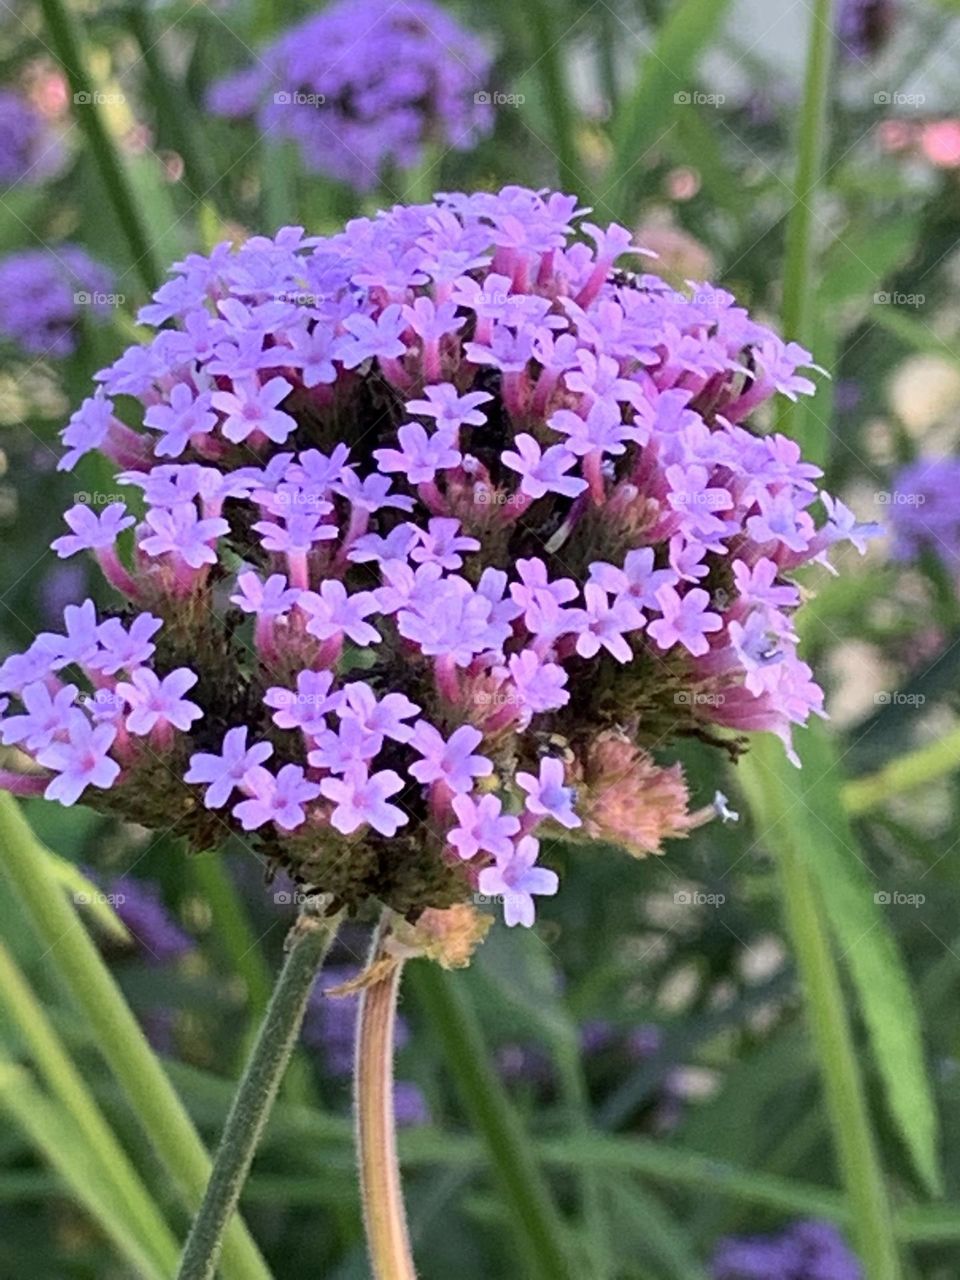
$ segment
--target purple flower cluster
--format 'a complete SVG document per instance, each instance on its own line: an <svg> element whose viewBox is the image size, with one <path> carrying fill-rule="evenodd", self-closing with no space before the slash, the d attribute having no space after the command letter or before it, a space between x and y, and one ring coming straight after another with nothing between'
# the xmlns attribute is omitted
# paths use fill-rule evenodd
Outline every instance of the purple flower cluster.
<svg viewBox="0 0 960 1280"><path fill-rule="evenodd" d="M654 763L631 747L691 733L714 741L717 729L775 731L789 747L791 726L821 711L822 694L795 650L793 570L846 539L859 546L870 531L826 493L792 441L745 427L748 414L779 391L792 397L813 389L798 369L809 355L756 323L722 290L680 294L654 276L618 273L613 264L632 247L627 230L584 225L585 239L573 239L576 199L509 186L498 194L452 195L355 221L330 239L308 238L297 227L186 259L139 317L159 331L108 368L63 432L66 468L96 448L117 462L146 512L139 519L122 504L72 507L55 549L62 558L90 549L129 608L99 619L91 601L67 608L63 633L45 633L0 667L0 689L20 702L0 724L1 740L29 754L41 771L5 781L15 789L117 810L148 826L174 824L200 849L234 831L298 879L353 905L372 895L405 913L478 895L501 902L507 924L534 922L534 897L556 892L557 875L539 862L543 833L603 834L603 813L624 809L598 800L618 779L589 774L601 743L656 792ZM543 752L559 736L570 749Z"/></svg>
<svg viewBox="0 0 960 1280"><path fill-rule="evenodd" d="M255 66L217 83L208 101L213 112L230 117L256 115L261 130L296 142L309 169L341 180L360 191L371 190L387 172L417 168L428 145L467 150L492 129L492 115L488 94L490 59L481 42L431 0L342 0L294 26L258 55Z"/></svg>
<svg viewBox="0 0 960 1280"><path fill-rule="evenodd" d="M62 146L44 116L25 98L13 91L0 89L0 183L5 187L12 186L20 182L37 183L51 176L60 166L63 157Z"/></svg>
<svg viewBox="0 0 960 1280"><path fill-rule="evenodd" d="M960 573L960 458L953 457L919 459L903 467L895 477L889 497L891 530L894 536L893 553L902 560L916 559L925 551L935 554L952 573Z"/></svg>
<svg viewBox="0 0 960 1280"><path fill-rule="evenodd" d="M718 1245L712 1263L713 1280L863 1280L862 1268L837 1229L830 1223L810 1220L795 1223L778 1235L726 1239Z"/></svg>
<svg viewBox="0 0 960 1280"><path fill-rule="evenodd" d="M76 349L80 324L87 318L100 323L110 313L114 283L112 273L76 245L63 245L54 250L22 250L0 258L0 339L13 343L32 356L59 358L71 355Z"/></svg>

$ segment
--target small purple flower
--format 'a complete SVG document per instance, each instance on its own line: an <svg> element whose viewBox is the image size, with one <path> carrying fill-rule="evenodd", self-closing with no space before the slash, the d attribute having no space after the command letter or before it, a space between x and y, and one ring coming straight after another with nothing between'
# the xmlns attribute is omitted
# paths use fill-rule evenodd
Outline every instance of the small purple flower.
<svg viewBox="0 0 960 1280"><path fill-rule="evenodd" d="M310 591L301 593L299 604L309 617L307 631L323 641L344 635L358 646L365 646L379 642L380 638L375 628L363 620L368 616L378 611L376 599L370 591L360 591L349 595L342 582L334 579L325 579L321 585L318 593Z"/></svg>
<svg viewBox="0 0 960 1280"><path fill-rule="evenodd" d="M444 570L454 571L462 567L463 561L461 553L479 550L481 545L478 539L460 533L460 521L452 518L436 517L429 520L426 529L416 528L417 541L410 553L410 558L417 564L436 564Z"/></svg>
<svg viewBox="0 0 960 1280"><path fill-rule="evenodd" d="M120 774L120 765L107 755L116 737L116 729L110 724L102 723L95 726L81 710L75 709L68 715L66 740L55 740L36 754L38 764L57 772L44 791L44 798L58 801L65 806L72 806L88 786L109 790Z"/></svg>
<svg viewBox="0 0 960 1280"><path fill-rule="evenodd" d="M596 584L588 583L584 588L585 609L577 627L576 651L581 657L588 658L595 656L602 647L621 663L629 662L633 655L631 647L624 637L626 633L641 629L645 624L644 616L627 595L620 596L611 603L605 590Z"/></svg>
<svg viewBox="0 0 960 1280"><path fill-rule="evenodd" d="M550 446L544 453L533 436L523 432L514 439L518 449L504 451L502 458L503 464L521 475L521 492L533 499L543 498L549 491L568 497L575 497L587 488L587 482L581 478L564 475L577 464L575 455L562 445Z"/></svg>
<svg viewBox="0 0 960 1280"><path fill-rule="evenodd" d="M118 502L109 504L99 516L87 504L77 503L65 513L65 521L73 532L55 539L51 546L63 560L81 551L113 546L122 531L135 523L134 517L126 515L126 505Z"/></svg>
<svg viewBox="0 0 960 1280"><path fill-rule="evenodd" d="M455 447L453 434L439 430L429 435L421 424L409 422L398 429L399 449L380 449L373 452L383 471L403 473L411 484L431 483L438 472L458 466L462 457Z"/></svg>
<svg viewBox="0 0 960 1280"><path fill-rule="evenodd" d="M301 765L285 764L275 778L263 765L255 765L244 775L243 788L250 794L247 799L234 805L232 812L245 831L255 830L271 821L284 831L292 831L303 825L307 816L304 806L320 795L320 786L306 779Z"/></svg>
<svg viewBox="0 0 960 1280"><path fill-rule="evenodd" d="M394 770L382 770L368 776L364 773L355 772L344 778L326 778L320 784L323 795L334 801L335 807L331 815L331 822L335 829L345 835L351 834L367 823L382 835L392 838L400 827L409 821L408 816L398 807L389 803L389 798L403 789L404 781Z"/></svg>
<svg viewBox="0 0 960 1280"><path fill-rule="evenodd" d="M352 341L345 341L340 353L341 362L347 369L354 369L371 357L397 358L406 354L406 346L401 337L406 325L401 306L393 304L384 309L377 318L361 314L350 316L344 322L344 328Z"/></svg>
<svg viewBox="0 0 960 1280"><path fill-rule="evenodd" d="M491 776L494 764L485 755L473 754L484 738L482 733L472 725L461 725L446 740L434 726L421 719L414 727L411 744L422 758L409 767L411 775L424 785L442 781L454 792L462 794L472 791L475 777Z"/></svg>
<svg viewBox="0 0 960 1280"><path fill-rule="evenodd" d="M664 616L648 625L648 632L662 650L680 643L694 656L701 656L709 651L708 633L719 631L723 624L720 615L708 611L710 598L707 592L701 588L690 589L681 597L674 587L667 585L658 590L657 599Z"/></svg>
<svg viewBox="0 0 960 1280"><path fill-rule="evenodd" d="M622 568L596 561L590 565L590 580L597 583L607 591L618 596L625 595L640 607L660 612L660 606L655 593L664 585L675 586L678 580L677 575L672 569L654 569L654 550L650 546L628 551Z"/></svg>
<svg viewBox="0 0 960 1280"><path fill-rule="evenodd" d="M230 597L231 602L237 605L244 613L253 614L261 618L276 618L286 613L299 601L301 594L299 589L289 587L287 579L283 574L271 574L264 583L254 571L247 571L238 575L237 582L238 592Z"/></svg>
<svg viewBox="0 0 960 1280"><path fill-rule="evenodd" d="M311 670L304 670L297 675L296 690L275 686L268 689L264 696L264 704L275 709L272 719L278 727L286 729L298 728L313 738L327 728L326 715L340 707L343 695L341 691L331 692L334 677L330 671L315 672Z"/></svg>
<svg viewBox="0 0 960 1280"><path fill-rule="evenodd" d="M161 620L148 613L141 613L133 621L127 630L119 618L109 618L98 626L97 637L102 650L90 658L87 665L107 675L114 675L121 670L130 671L148 662L155 651L155 645L150 641L162 625Z"/></svg>
<svg viewBox="0 0 960 1280"><path fill-rule="evenodd" d="M552 870L535 865L539 850L539 843L533 836L526 836L493 866L480 870L477 887L484 896L503 899L504 922L510 927L520 924L531 928L535 920L534 896L551 896L557 893L559 882L557 874Z"/></svg>
<svg viewBox="0 0 960 1280"><path fill-rule="evenodd" d="M64 611L66 635L62 636L52 633L41 633L37 642L50 656L50 668L56 671L73 664L82 666L93 662L99 650L99 630L96 617L96 610L92 600L88 599L77 605L67 605Z"/></svg>
<svg viewBox="0 0 960 1280"><path fill-rule="evenodd" d="M189 768L184 779L189 784L207 784L204 800L205 807L209 809L220 808L226 803L235 788L240 787L246 774L256 767L261 765L272 755L273 749L270 743L262 742L247 746L248 729L245 725L228 730L224 737L220 754L201 752L195 753L190 757Z"/></svg>
<svg viewBox="0 0 960 1280"><path fill-rule="evenodd" d="M463 426L483 426L487 418L479 409L479 405L489 402L493 398L489 393L480 391L460 395L454 385L449 382L425 387L426 398L409 401L406 406L409 412L436 419L437 429L456 432Z"/></svg>
<svg viewBox="0 0 960 1280"><path fill-rule="evenodd" d="M503 814L500 798L488 793L481 796L478 802L469 794L456 795L451 803L459 824L448 833L448 840L461 859L469 860L482 851L501 857L509 857L513 847L512 838L520 831L520 821L515 815Z"/></svg>
<svg viewBox="0 0 960 1280"><path fill-rule="evenodd" d="M138 736L148 735L157 725L169 725L183 732L188 731L192 723L203 716L202 709L182 696L198 682L198 676L187 667L178 668L161 679L149 667L142 667L132 672L130 682L118 682L117 693L126 700L131 709L126 721L127 731Z"/></svg>
<svg viewBox="0 0 960 1280"><path fill-rule="evenodd" d="M221 427L224 437L235 443L243 442L257 431L276 443L284 443L297 426L294 418L277 407L294 388L285 378L275 377L262 385L252 379L234 384L236 390L214 392L211 397L212 408L226 415Z"/></svg>
<svg viewBox="0 0 960 1280"><path fill-rule="evenodd" d="M342 719L351 716L357 720L363 729L377 744L374 755L380 750L386 737L403 744L409 742L414 730L403 722L416 714L422 709L401 693L388 693L378 700L376 695L369 685L356 680L343 686L342 699L336 710Z"/></svg>
<svg viewBox="0 0 960 1280"><path fill-rule="evenodd" d="M47 684L39 682L25 686L20 695L26 713L0 720L0 740L5 745L21 744L29 751L40 751L68 729L70 712L77 698L78 690L75 685L67 685L57 690L53 696Z"/></svg>
<svg viewBox="0 0 960 1280"><path fill-rule="evenodd" d="M149 532L139 540L140 547L147 555L156 557L166 554L176 556L192 569L199 570L206 564L216 564L217 556L213 542L230 531L229 523L221 517L201 518L192 502L179 502L168 509L154 508L147 512L144 526Z"/></svg>
<svg viewBox="0 0 960 1280"><path fill-rule="evenodd" d="M217 415L211 410L211 394L204 392L199 395L185 383L178 383L171 388L168 397L168 402L150 406L144 416L144 425L163 433L155 448L157 456L176 457L183 453L194 437L203 437L210 433L217 423Z"/></svg>
<svg viewBox="0 0 960 1280"><path fill-rule="evenodd" d="M549 817L569 829L581 826L581 820L573 810L574 794L573 789L564 785L565 776L563 762L554 756L541 759L539 776L521 771L516 774L517 783L526 792L525 809L538 817Z"/></svg>

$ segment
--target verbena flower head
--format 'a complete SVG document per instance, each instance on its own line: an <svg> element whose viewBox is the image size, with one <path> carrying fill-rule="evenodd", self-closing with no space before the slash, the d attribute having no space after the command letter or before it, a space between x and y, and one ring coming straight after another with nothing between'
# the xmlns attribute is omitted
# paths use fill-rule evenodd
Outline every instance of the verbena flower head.
<svg viewBox="0 0 960 1280"><path fill-rule="evenodd" d="M15 344L32 356L56 358L69 356L77 348L82 323L90 321L102 323L110 312L114 280L110 269L93 259L81 248L70 244L51 249L17 251L0 259L0 339Z"/></svg>
<svg viewBox="0 0 960 1280"><path fill-rule="evenodd" d="M889 498L889 523L894 536L893 554L904 560L916 559L925 552L935 555L955 576L960 570L960 457L921 458L901 468L894 479Z"/></svg>
<svg viewBox="0 0 960 1280"><path fill-rule="evenodd" d="M45 180L57 171L62 161L63 151L59 140L44 116L30 101L13 90L0 89L0 186L7 187L23 182L31 184Z"/></svg>
<svg viewBox="0 0 960 1280"><path fill-rule="evenodd" d="M138 507L73 508L55 548L65 558L91 550L124 600L104 616L88 601L65 610L64 624L0 666L0 691L13 699L0 733L39 767L7 785L116 812L149 827L174 828L199 850L237 834L297 879L353 907L372 895L408 916L482 897L501 901L507 922L531 924L538 900L557 891L549 838L623 840L640 855L703 820L709 805L691 816L680 768L655 765L651 750L690 734L738 750L737 731L770 730L790 745L790 728L821 712L822 694L796 650L792 570L865 533L842 504L817 491L817 472L786 437L750 429L746 417L776 394L809 393L806 352L753 321L728 293L697 287L690 296L614 265L632 247L626 230L582 224L575 198L509 187L497 194L451 195L351 222L342 233L320 240L293 228L184 260L139 317L158 332L97 375L100 386L65 427L65 468L97 448L121 465Z"/></svg>
<svg viewBox="0 0 960 1280"><path fill-rule="evenodd" d="M490 58L480 41L431 0L343 0L295 25L258 55L254 66L219 82L210 93L210 109L229 118L255 115L261 130L297 143L307 168L342 181L361 191L374 188L387 171L412 170L422 162L427 145L467 150L492 129L489 83Z"/></svg>
<svg viewBox="0 0 960 1280"><path fill-rule="evenodd" d="M712 1263L711 1274L714 1280L863 1280L863 1269L836 1227L826 1222L809 1220L795 1223L779 1234L724 1239L717 1247Z"/></svg>

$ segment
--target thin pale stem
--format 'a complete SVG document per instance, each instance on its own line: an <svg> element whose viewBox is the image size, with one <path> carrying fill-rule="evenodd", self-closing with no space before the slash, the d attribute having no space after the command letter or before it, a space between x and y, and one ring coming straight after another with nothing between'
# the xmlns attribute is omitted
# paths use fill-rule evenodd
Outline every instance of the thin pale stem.
<svg viewBox="0 0 960 1280"><path fill-rule="evenodd" d="M288 939L287 955L249 1061L231 1105L205 1196L192 1226L181 1261L177 1280L212 1280L216 1272L225 1233L237 1207L244 1184L277 1095L283 1075L296 1044L313 984L337 930L339 918L319 915L318 901L309 900Z"/></svg>
<svg viewBox="0 0 960 1280"><path fill-rule="evenodd" d="M362 990L356 1045L355 1096L357 1150L367 1239L374 1280L416 1280L403 1199L396 1140L393 1080L396 1008L403 964L399 962L386 969L383 977ZM389 926L385 913L375 935L369 963L374 966L386 959L382 946Z"/></svg>

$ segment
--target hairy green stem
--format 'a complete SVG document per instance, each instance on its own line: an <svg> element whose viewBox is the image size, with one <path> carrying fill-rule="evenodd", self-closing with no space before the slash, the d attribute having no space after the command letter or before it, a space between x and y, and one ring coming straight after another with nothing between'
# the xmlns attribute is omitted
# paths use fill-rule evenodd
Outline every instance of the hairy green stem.
<svg viewBox="0 0 960 1280"><path fill-rule="evenodd" d="M355 1085L356 1142L367 1241L374 1280L416 1280L403 1199L396 1140L393 1086L396 1008L403 966L400 962L388 966L382 977L362 989L356 1041ZM382 945L390 924L385 914L375 935L368 964L373 966L386 960Z"/></svg>
<svg viewBox="0 0 960 1280"><path fill-rule="evenodd" d="M85 136L100 174L107 197L112 203L119 225L132 253L134 266L149 291L155 291L162 277L147 231L147 223L140 210L126 172L103 120L95 86L82 50L82 43L71 14L62 0L39 0L54 49L65 73L73 100L76 119Z"/></svg>
<svg viewBox="0 0 960 1280"><path fill-rule="evenodd" d="M226 1232L235 1211L287 1065L298 1039L309 997L317 975L337 931L339 916L327 917L320 913L324 903L322 899L308 899L288 939L287 954L249 1062L238 1086L219 1145L207 1189L188 1236L177 1275L179 1280L211 1280L216 1271Z"/></svg>

